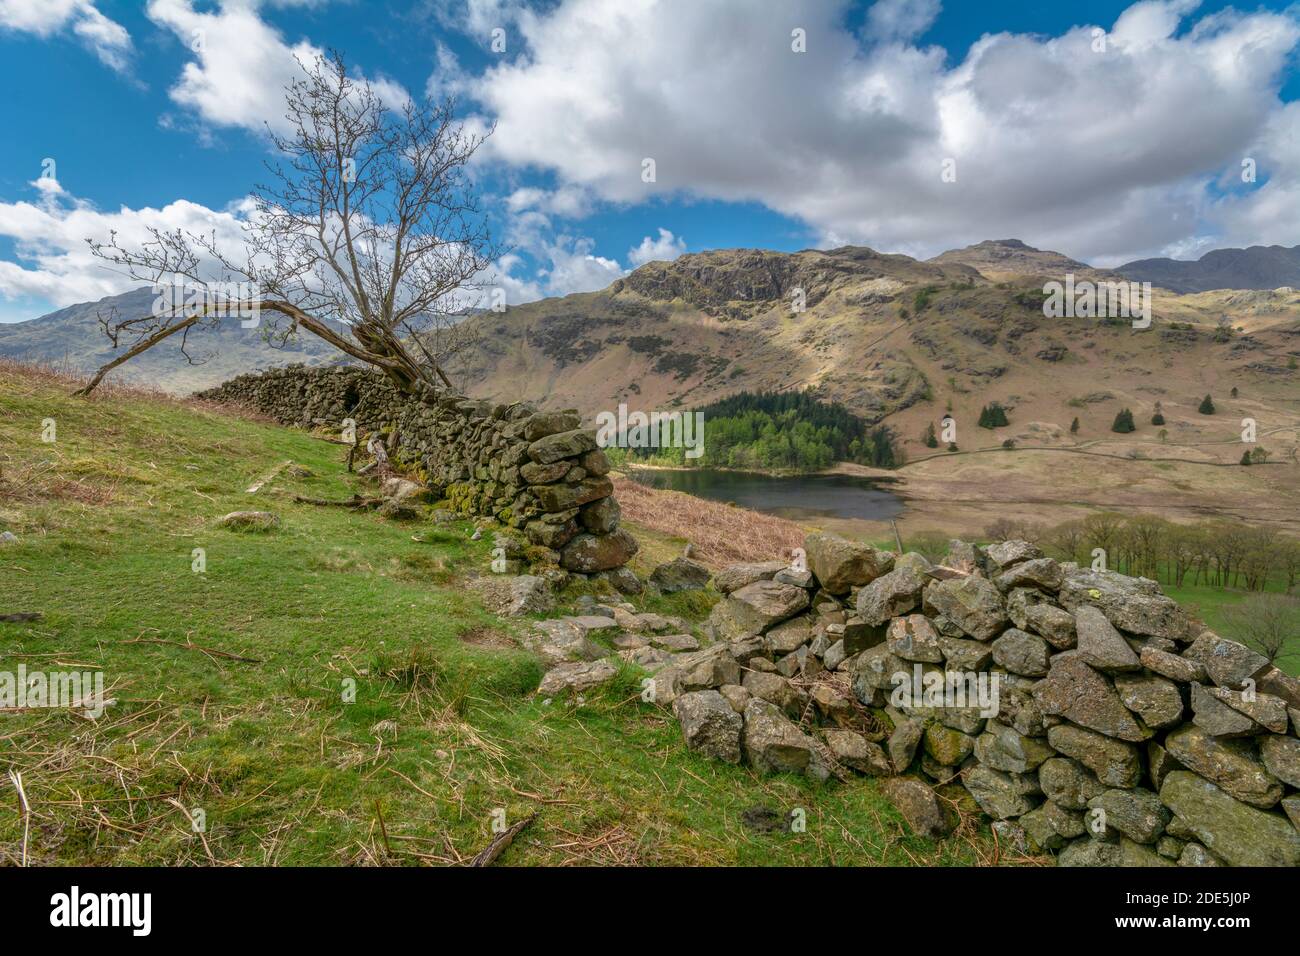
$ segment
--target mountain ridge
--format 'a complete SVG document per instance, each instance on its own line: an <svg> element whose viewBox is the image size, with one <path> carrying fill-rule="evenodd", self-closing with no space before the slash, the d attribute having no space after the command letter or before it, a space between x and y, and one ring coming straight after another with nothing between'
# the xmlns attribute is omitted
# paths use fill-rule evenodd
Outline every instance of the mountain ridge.
<svg viewBox="0 0 1300 956"><path fill-rule="evenodd" d="M1116 267L1115 271L1137 281L1150 281L1153 285L1183 294L1228 289L1276 289L1286 287L1300 287L1300 245L1292 247L1255 245L1245 248L1228 248L1212 250L1195 260L1182 260L1167 258L1153 258L1138 260Z"/></svg>

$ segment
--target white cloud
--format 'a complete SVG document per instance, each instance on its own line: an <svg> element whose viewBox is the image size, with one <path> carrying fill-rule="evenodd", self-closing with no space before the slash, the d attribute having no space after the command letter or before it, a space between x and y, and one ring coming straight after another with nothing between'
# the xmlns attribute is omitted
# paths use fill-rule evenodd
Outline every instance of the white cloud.
<svg viewBox="0 0 1300 956"><path fill-rule="evenodd" d="M937 18L941 7L939 0L877 0L868 11L868 38L879 40L907 40L924 33Z"/></svg>
<svg viewBox="0 0 1300 956"><path fill-rule="evenodd" d="M555 240L544 242L542 249L548 264L537 269L538 278L547 295L559 295L603 289L627 272L617 261L593 254L594 242L590 239L560 235Z"/></svg>
<svg viewBox="0 0 1300 956"><path fill-rule="evenodd" d="M91 0L0 0L0 28L36 34L41 37L48 37L69 29L107 65L119 71L126 68L132 47L131 37L125 28L102 14Z"/></svg>
<svg viewBox="0 0 1300 956"><path fill-rule="evenodd" d="M555 7L516 17L526 48L473 80L473 94L498 125L484 152L509 165L549 171L560 185L620 204L674 196L757 202L812 225L827 243L855 242L924 256L985 238L1014 236L1085 259L1117 261L1204 238L1208 231L1300 221L1300 167L1277 165L1259 197L1218 195L1212 184L1253 148L1283 153L1300 120L1277 101L1279 81L1300 40L1300 23L1294 14L1223 12L1189 25L1190 0L1151 0L1131 6L1109 30L1105 52L1093 52L1093 25L1079 25L1056 37L986 34L955 64L941 50L911 44L934 16L935 4L881 1L871 9L865 33L891 42L865 42L845 29L846 0L791 0L783 18L758 17L747 0L566 0ZM807 29L808 53L791 52L788 23ZM642 160L656 161L657 182L642 182ZM941 180L944 159L956 160L957 182Z"/></svg>
<svg viewBox="0 0 1300 956"><path fill-rule="evenodd" d="M645 236L639 245L629 250L628 259L634 268L652 261L672 261L686 252L686 244L684 239L675 236L670 230L660 227L657 238Z"/></svg>
<svg viewBox="0 0 1300 956"><path fill-rule="evenodd" d="M68 194L54 179L39 179L31 184L40 193L37 201L0 202L0 236L14 240L15 261L0 261L0 299L36 298L64 306L104 297L139 287L142 283L111 270L107 263L91 255L86 239L107 242L115 230L121 246L135 249L150 239L149 227L170 231L181 229L200 234L215 233L220 244L232 250L242 248L241 222L250 210L245 202L220 212L186 200L177 200L161 208L119 209L115 212L102 211Z"/></svg>
<svg viewBox="0 0 1300 956"><path fill-rule="evenodd" d="M210 13L197 10L192 0L150 0L146 13L155 23L171 31L193 54L170 93L174 102L193 111L203 123L218 127L241 127L261 132L269 125L273 131L285 131L285 87L303 74L299 64L311 64L325 52L306 39L288 44L279 31L258 16L258 0L225 0ZM398 107L410 96L398 83L376 77L369 82L385 104ZM312 1L298 0L298 6Z"/></svg>

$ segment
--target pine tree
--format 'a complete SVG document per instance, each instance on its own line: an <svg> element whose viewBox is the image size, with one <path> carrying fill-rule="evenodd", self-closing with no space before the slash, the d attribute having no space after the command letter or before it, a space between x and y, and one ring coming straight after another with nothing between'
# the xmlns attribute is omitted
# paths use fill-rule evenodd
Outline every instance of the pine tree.
<svg viewBox="0 0 1300 956"><path fill-rule="evenodd" d="M923 441L926 446L930 448L938 448L938 442L934 422L928 423L924 434Z"/></svg>
<svg viewBox="0 0 1300 956"><path fill-rule="evenodd" d="M1216 410L1210 394L1207 394L1202 401L1198 409L1199 413L1206 415L1214 415Z"/></svg>
<svg viewBox="0 0 1300 956"><path fill-rule="evenodd" d="M1003 407L997 402L992 402L982 409L977 423L979 427L992 429L1009 425L1009 420Z"/></svg>
<svg viewBox="0 0 1300 956"><path fill-rule="evenodd" d="M1073 420L1070 429L1071 434L1078 434L1080 427L1080 423L1077 415Z"/></svg>
<svg viewBox="0 0 1300 956"><path fill-rule="evenodd" d="M1238 397L1238 388L1234 386L1231 390L1230 395L1234 399Z"/></svg>
<svg viewBox="0 0 1300 956"><path fill-rule="evenodd" d="M1240 461L1240 465L1245 465L1250 466L1252 463L1251 455L1249 451L1245 451Z"/></svg>
<svg viewBox="0 0 1300 956"><path fill-rule="evenodd" d="M1162 405L1158 400L1154 407L1154 413L1151 419L1151 425L1162 426L1166 423L1162 411Z"/></svg>
<svg viewBox="0 0 1300 956"><path fill-rule="evenodd" d="M1118 433L1130 433L1135 431L1135 426L1133 416L1130 409L1125 408L1118 413L1112 425L1112 431Z"/></svg>

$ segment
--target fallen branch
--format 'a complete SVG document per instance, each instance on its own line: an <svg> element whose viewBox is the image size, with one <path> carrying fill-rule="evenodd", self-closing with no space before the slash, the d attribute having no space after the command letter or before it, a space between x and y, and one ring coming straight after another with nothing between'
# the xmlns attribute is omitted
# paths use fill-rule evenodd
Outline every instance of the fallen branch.
<svg viewBox="0 0 1300 956"><path fill-rule="evenodd" d="M532 823L536 818L538 814L534 813L494 837L490 844L476 855L468 865L472 867L485 867L491 865L511 844L516 836Z"/></svg>
<svg viewBox="0 0 1300 956"><path fill-rule="evenodd" d="M375 507L382 505L385 499L381 498L366 498L356 495L351 499L339 500L316 498L294 494L293 498L295 502L321 506L328 506L354 508Z"/></svg>
<svg viewBox="0 0 1300 956"><path fill-rule="evenodd" d="M189 650L195 650L208 655L241 662L254 663L263 663L263 660L234 654L201 646L193 643L186 643L156 638L137 638L120 642L124 644L137 644L144 643L171 646Z"/></svg>
<svg viewBox="0 0 1300 956"><path fill-rule="evenodd" d="M384 441L380 436L372 436L367 443L367 451L374 456L379 478L383 480L392 475L393 471L388 456Z"/></svg>
<svg viewBox="0 0 1300 956"><path fill-rule="evenodd" d="M39 621L43 619L43 614L40 612L23 612L19 613L12 613L0 615L0 622L11 623L21 623Z"/></svg>
<svg viewBox="0 0 1300 956"><path fill-rule="evenodd" d="M286 468L292 464L292 460L286 460L276 465L273 469L259 479L253 484L247 488L245 493L250 494L254 494L261 490L266 484L273 480Z"/></svg>

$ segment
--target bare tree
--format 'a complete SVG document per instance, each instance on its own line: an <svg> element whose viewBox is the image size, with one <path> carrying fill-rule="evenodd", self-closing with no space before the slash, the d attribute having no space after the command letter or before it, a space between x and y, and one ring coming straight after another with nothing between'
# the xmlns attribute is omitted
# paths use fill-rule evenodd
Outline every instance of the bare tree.
<svg viewBox="0 0 1300 956"><path fill-rule="evenodd" d="M1249 596L1237 606L1225 612L1239 640L1257 650L1272 663L1300 655L1300 599L1275 593L1257 593Z"/></svg>
<svg viewBox="0 0 1300 956"><path fill-rule="evenodd" d="M92 392L107 372L172 336L181 334L183 351L190 333L216 327L232 311L257 313L265 340L276 346L305 329L352 357L380 369L400 390L415 394L451 386L439 360L440 339L432 330L449 330L466 311L480 277L501 252L492 241L464 171L483 138L454 121L454 101L408 101L396 110L384 104L368 82L351 78L339 53L301 64L304 73L286 88L287 135L271 134L279 159L268 165L272 183L253 188L253 208L244 223L243 248L235 252L210 235L157 230L139 248L122 248L115 232L108 243L89 242L93 252L133 278L159 286L185 286L185 302L154 309L150 316L100 319L111 342L128 349L99 370L78 394Z"/></svg>

